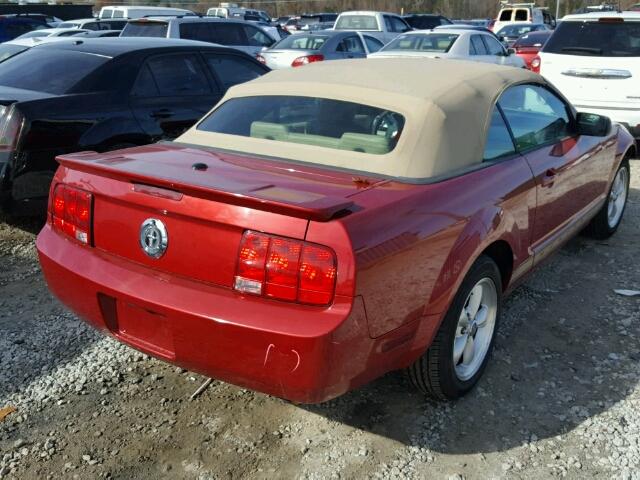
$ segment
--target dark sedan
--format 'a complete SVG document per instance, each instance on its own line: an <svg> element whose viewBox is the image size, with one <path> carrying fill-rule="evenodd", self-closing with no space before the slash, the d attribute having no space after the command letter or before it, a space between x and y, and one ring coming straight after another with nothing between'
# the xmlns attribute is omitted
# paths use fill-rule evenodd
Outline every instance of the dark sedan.
<svg viewBox="0 0 640 480"><path fill-rule="evenodd" d="M57 167L55 157L60 154L88 150L102 152L175 138L192 125L218 101L230 86L259 77L270 70L249 56L237 50L194 41L161 39L118 38L70 39L37 46L3 62L0 72L0 198L2 209L9 213L18 215L44 213L50 181Z"/></svg>
<svg viewBox="0 0 640 480"><path fill-rule="evenodd" d="M549 31L550 29L546 24L513 23L502 28L495 34L499 37L510 47L523 35L533 32L544 31Z"/></svg>

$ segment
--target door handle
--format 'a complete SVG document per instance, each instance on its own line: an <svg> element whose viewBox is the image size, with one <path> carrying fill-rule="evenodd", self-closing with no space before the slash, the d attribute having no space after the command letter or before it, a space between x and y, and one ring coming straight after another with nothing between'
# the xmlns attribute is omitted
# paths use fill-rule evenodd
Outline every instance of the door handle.
<svg viewBox="0 0 640 480"><path fill-rule="evenodd" d="M553 185L556 178L558 172L555 168L551 168L546 170L546 171L542 177L541 182L541 186L544 187L550 187Z"/></svg>
<svg viewBox="0 0 640 480"><path fill-rule="evenodd" d="M150 116L153 118L168 118L174 115L174 112L168 109L162 109L151 112Z"/></svg>

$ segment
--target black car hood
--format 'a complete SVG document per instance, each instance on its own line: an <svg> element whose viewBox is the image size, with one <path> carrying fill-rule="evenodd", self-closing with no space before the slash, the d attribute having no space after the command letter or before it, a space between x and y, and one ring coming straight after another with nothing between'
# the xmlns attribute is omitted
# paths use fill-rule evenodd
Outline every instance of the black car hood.
<svg viewBox="0 0 640 480"><path fill-rule="evenodd" d="M0 86L0 105L8 105L14 103L40 99L53 97L56 95L48 93L3 86Z"/></svg>

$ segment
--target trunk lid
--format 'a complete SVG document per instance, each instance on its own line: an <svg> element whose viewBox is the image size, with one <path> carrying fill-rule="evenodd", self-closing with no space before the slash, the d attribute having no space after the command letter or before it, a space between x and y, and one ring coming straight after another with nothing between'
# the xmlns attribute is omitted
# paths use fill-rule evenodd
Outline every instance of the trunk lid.
<svg viewBox="0 0 640 480"><path fill-rule="evenodd" d="M268 67L272 69L280 69L289 68L292 66L292 62L297 58L310 55L317 54L320 52L316 50L284 49L283 49L281 50L268 50L261 53L262 56L265 60Z"/></svg>
<svg viewBox="0 0 640 480"><path fill-rule="evenodd" d="M91 152L57 157L65 172L62 180L94 193L93 222L93 243L96 248L164 272L232 288L240 240L244 230L251 229L304 240L309 219L328 222L335 214L353 206L352 196L362 188L382 181L374 178L354 178L351 174L314 167L171 144L158 144L102 154ZM142 224L149 219L159 220L165 225L169 246L160 258L148 257L141 245Z"/></svg>

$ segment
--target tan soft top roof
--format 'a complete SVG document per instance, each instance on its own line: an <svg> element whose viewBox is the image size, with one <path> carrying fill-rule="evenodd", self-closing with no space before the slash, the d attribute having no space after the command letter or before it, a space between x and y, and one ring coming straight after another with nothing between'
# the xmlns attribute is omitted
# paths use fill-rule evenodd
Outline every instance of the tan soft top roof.
<svg viewBox="0 0 640 480"><path fill-rule="evenodd" d="M236 97L272 95L288 95L330 98L365 104L397 112L405 116L405 126L394 150L384 155L378 155L263 139L199 131L195 125L175 141L369 172L392 176L419 179L440 176L469 167L482 161L485 140L493 104L507 86L518 83L544 83L542 77L523 69L472 62L439 59L413 58L374 58L363 60L352 60L321 62L302 67L273 71L259 79L230 88L221 103Z"/></svg>

